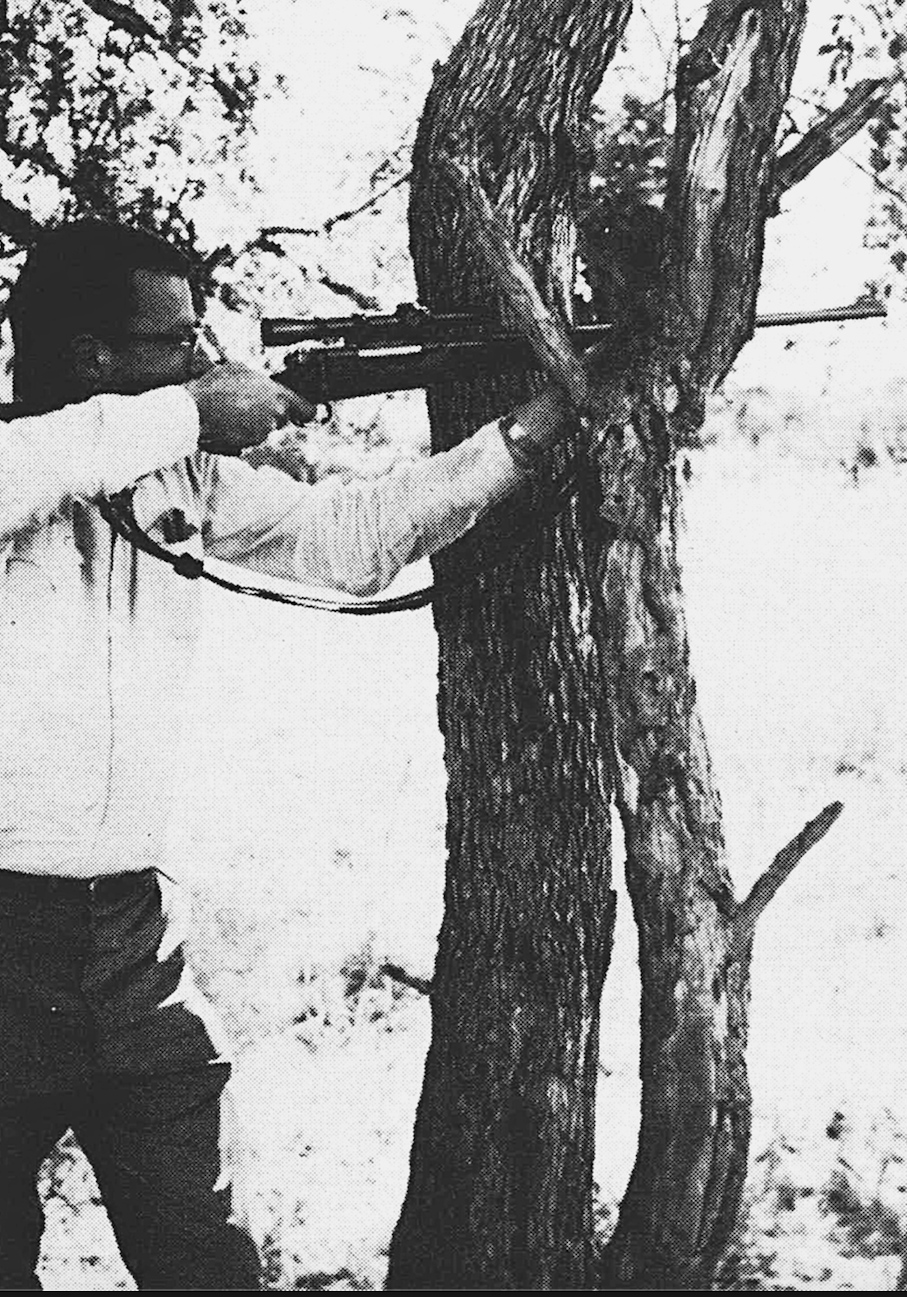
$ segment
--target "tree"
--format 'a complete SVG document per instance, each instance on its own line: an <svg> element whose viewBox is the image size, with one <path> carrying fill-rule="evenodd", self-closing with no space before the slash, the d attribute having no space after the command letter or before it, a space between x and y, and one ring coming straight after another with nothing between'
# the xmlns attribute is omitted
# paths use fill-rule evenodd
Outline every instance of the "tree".
<svg viewBox="0 0 907 1297"><path fill-rule="evenodd" d="M744 901L736 902L726 861L720 806L696 703L676 549L679 449L696 441L709 398L752 333L766 221L782 193L864 124L885 97L886 85L862 86L778 159L777 141L801 38L808 0L714 0L677 67L676 118L662 212L643 212L651 230L646 274L637 274L640 258L599 277L606 309L625 298L611 356L588 375L562 329L573 312L576 240L591 99L621 40L631 0L487 0L436 77L419 128L413 161L409 231L421 300L434 309L490 313L525 329L536 345L539 373L437 388L430 399L434 447L444 449L553 375L585 413L550 482L534 485L435 562L440 663L439 708L449 783L446 906L432 991L433 1034L416 1122L409 1187L390 1251L390 1288L707 1287L726 1251L738 1217L747 1159L751 1107L745 1060L750 961L756 921L789 872L835 820L841 806L826 807L776 858ZM609 846L612 798L621 816L642 967L642 1125L638 1157L614 1236L597 1270L591 1244L591 1188L600 992L609 961L614 909ZM612 237L600 264L627 252L627 240ZM563 479L572 471L579 489L564 507Z"/></svg>

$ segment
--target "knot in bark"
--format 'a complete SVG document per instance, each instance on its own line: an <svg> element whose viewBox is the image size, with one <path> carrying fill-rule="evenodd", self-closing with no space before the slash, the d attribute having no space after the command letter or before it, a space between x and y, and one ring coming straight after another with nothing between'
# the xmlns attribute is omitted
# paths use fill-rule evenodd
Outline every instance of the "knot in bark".
<svg viewBox="0 0 907 1297"><path fill-rule="evenodd" d="M635 426L629 420L610 423L599 436L600 453L599 458L601 487L599 509L600 516L614 527L621 536L642 541L652 535L650 511L646 494L650 473L648 457Z"/></svg>
<svg viewBox="0 0 907 1297"><path fill-rule="evenodd" d="M660 637L655 643L640 645L629 652L617 682L617 739L623 756L635 769L641 780L640 795L648 801L683 771L682 754L684 750L682 716L683 681L679 678L670 646Z"/></svg>
<svg viewBox="0 0 907 1297"><path fill-rule="evenodd" d="M686 769L678 753L669 751L661 751L650 741L648 746L652 749L650 757L640 782L639 795L640 803L651 803L661 796L668 787L681 785L686 775Z"/></svg>
<svg viewBox="0 0 907 1297"><path fill-rule="evenodd" d="M680 690L674 669L673 656L669 648L660 638L653 643L638 646L628 654L619 685L622 709L636 729L663 731L677 713Z"/></svg>
<svg viewBox="0 0 907 1297"><path fill-rule="evenodd" d="M680 60L677 77L678 87L686 93L716 75L724 65L718 55L709 46L701 46L692 50Z"/></svg>

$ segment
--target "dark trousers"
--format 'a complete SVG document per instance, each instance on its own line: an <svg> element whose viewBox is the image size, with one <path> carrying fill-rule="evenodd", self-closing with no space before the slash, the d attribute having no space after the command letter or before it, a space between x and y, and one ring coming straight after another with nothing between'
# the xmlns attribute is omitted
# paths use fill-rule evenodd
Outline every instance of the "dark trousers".
<svg viewBox="0 0 907 1297"><path fill-rule="evenodd" d="M216 1050L192 992L180 945L171 948L156 873L148 871L89 882L35 877L0 871L0 1289L39 1289L36 1273L44 1217L35 1184L40 1165L63 1133L71 1127L91 1163L124 1260L140 1289L254 1289L259 1287L259 1261L253 1242L230 1220L230 1191L221 1158L220 1105L231 1066Z"/></svg>

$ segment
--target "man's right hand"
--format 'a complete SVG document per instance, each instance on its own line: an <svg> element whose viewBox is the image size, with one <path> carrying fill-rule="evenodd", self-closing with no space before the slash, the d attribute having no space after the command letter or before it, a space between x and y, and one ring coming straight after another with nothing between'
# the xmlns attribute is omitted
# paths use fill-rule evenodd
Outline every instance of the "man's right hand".
<svg viewBox="0 0 907 1297"><path fill-rule="evenodd" d="M187 381L184 386L193 398L198 409L201 427L198 448L214 454L239 455L245 448L265 442L273 431L289 422L307 423L316 415L316 406L264 375L239 363L225 362L213 366L200 375Z"/></svg>

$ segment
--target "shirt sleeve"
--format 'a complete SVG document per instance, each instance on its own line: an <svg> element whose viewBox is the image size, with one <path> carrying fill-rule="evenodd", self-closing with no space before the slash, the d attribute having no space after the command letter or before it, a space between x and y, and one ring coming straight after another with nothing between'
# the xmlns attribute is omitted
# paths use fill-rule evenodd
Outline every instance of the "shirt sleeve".
<svg viewBox="0 0 907 1297"><path fill-rule="evenodd" d="M522 478L495 424L489 424L451 450L399 466L379 479L341 484L328 478L313 486L301 484L266 466L255 471L240 461L222 459L217 462L206 527L206 548L212 556L278 577L367 597L385 588L405 564L431 554L462 536L490 506L502 499Z"/></svg>
<svg viewBox="0 0 907 1297"><path fill-rule="evenodd" d="M50 413L14 419L0 426L0 537L6 537L25 526L48 518L69 498L89 499L124 489L145 475L175 463L196 451L200 426L194 400L185 389L176 385L133 396L100 395Z"/></svg>

